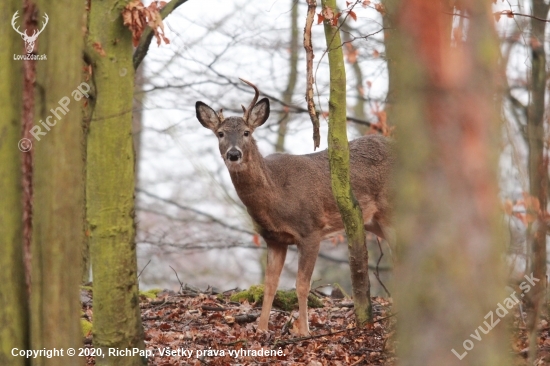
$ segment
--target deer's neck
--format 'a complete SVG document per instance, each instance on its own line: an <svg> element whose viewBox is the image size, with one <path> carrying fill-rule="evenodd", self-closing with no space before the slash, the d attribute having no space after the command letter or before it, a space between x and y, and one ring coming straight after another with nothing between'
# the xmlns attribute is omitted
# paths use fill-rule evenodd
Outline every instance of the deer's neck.
<svg viewBox="0 0 550 366"><path fill-rule="evenodd" d="M248 152L244 168L238 171L230 171L231 178L237 193L243 202L249 209L253 206L257 206L268 203L267 200L274 187L267 165L256 146Z"/></svg>

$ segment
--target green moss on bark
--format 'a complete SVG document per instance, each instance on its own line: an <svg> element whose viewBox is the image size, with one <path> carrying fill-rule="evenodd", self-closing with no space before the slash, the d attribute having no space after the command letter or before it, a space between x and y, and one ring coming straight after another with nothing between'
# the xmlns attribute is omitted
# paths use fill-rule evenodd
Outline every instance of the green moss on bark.
<svg viewBox="0 0 550 366"><path fill-rule="evenodd" d="M131 32L123 26L121 12L128 1L93 1L90 12L86 52L92 64L94 88L96 92L87 141L87 189L86 193L87 221L90 232L90 245L94 290L94 346L105 348L144 348L143 331L140 317L135 240L134 206L135 164L132 135L132 107L134 84L133 50ZM124 365L133 366L147 363L137 355L125 357L107 356L103 359L96 359L97 365Z"/></svg>
<svg viewBox="0 0 550 366"><path fill-rule="evenodd" d="M347 235L352 284L353 289L355 314L358 324L364 324L372 319L372 307L370 297L370 285L368 275L368 253L366 247L365 234L361 209L352 191L350 180L350 169L349 146L346 127L346 75L342 49L342 42L338 28L332 25L329 20L324 20L325 35L328 53L330 76L329 121L328 146L332 191L335 198L344 223L345 229ZM330 8L337 14L336 0L322 0L323 9Z"/></svg>
<svg viewBox="0 0 550 366"><path fill-rule="evenodd" d="M0 111L2 115L0 119L0 191L2 195L0 202L0 247L2 251L0 258L0 364L8 366L21 366L25 364L25 359L21 357L12 357L11 352L12 348L28 349L28 342L27 324L28 308L23 263L21 189L21 154L17 146L18 142L21 137L22 74L22 62L13 60L13 54L20 54L23 50L23 42L10 26L11 17L18 9L21 14L21 2L16 0L5 0L0 3L0 81Z"/></svg>
<svg viewBox="0 0 550 366"><path fill-rule="evenodd" d="M62 349L82 347L80 323L80 304L78 296L81 273L81 246L84 240L84 193L82 111L83 101L74 99L73 92L82 82L83 18L85 4L79 1L65 0L53 1L37 0L37 24L42 25L44 13L48 14L50 20L37 41L37 54L47 54L47 61L36 62L36 75L35 126L39 126L46 134L33 141L34 156L33 187L33 207L31 313L31 349ZM77 356L65 356L62 362L64 366L83 365L86 361ZM40 357L33 360L33 365L59 365L59 359ZM66 114L58 112L58 118L49 110L59 108L61 99L68 101ZM48 131L39 121L46 123L48 117L56 123Z"/></svg>

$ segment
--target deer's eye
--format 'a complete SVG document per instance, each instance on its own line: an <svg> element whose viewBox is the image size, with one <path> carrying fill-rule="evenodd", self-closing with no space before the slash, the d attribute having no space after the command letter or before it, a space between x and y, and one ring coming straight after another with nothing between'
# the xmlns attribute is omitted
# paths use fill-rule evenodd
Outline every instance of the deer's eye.
<svg viewBox="0 0 550 366"><path fill-rule="evenodd" d="M220 130L217 134L219 138L220 136L220 138L224 137L224 133L221 131Z"/></svg>
<svg viewBox="0 0 550 366"><path fill-rule="evenodd" d="M248 137L250 133L249 131L245 131L244 134L245 137Z"/></svg>

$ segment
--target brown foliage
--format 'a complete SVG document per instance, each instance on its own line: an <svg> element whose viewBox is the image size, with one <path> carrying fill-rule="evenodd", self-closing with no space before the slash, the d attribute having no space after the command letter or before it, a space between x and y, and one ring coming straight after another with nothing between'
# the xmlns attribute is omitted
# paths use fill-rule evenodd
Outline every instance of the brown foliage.
<svg viewBox="0 0 550 366"><path fill-rule="evenodd" d="M166 44L170 43L169 39L165 36L162 18L160 11L167 3L163 1L154 1L148 6L146 8L140 0L131 0L122 11L123 20L123 24L131 30L133 38L133 45L137 46L145 27L148 26L152 29L157 40L157 44L160 45L163 40Z"/></svg>

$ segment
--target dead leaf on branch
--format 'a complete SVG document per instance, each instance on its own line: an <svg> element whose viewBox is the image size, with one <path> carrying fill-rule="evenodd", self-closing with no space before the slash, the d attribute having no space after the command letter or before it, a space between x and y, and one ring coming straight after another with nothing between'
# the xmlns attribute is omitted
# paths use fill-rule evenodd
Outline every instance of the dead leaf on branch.
<svg viewBox="0 0 550 366"><path fill-rule="evenodd" d="M163 1L154 1L148 6L146 8L140 0L131 0L122 11L123 24L129 28L132 33L133 43L134 47L138 45L142 34L146 26L149 26L152 30L157 40L157 45L160 45L163 40L166 45L170 43L169 39L165 36L164 27L160 11L167 3Z"/></svg>
<svg viewBox="0 0 550 366"><path fill-rule="evenodd" d="M386 12L386 10L383 4L380 3L376 3L378 4L375 4L375 10L379 12L382 16L385 16Z"/></svg>

